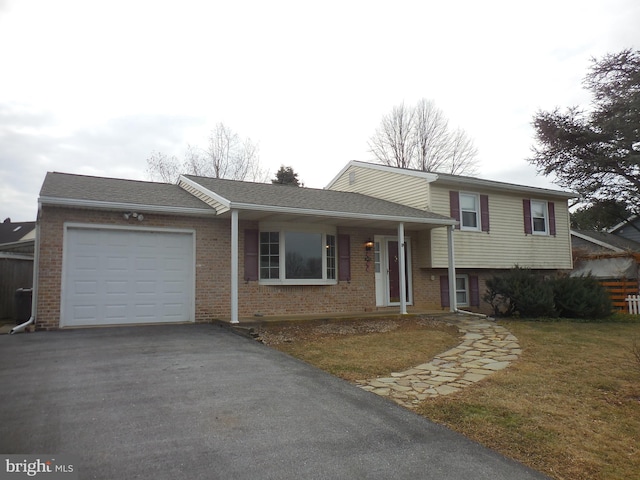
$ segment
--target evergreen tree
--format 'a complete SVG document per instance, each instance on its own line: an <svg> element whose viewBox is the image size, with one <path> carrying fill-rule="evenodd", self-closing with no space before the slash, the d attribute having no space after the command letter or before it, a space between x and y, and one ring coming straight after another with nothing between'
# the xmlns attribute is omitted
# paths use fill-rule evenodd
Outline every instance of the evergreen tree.
<svg viewBox="0 0 640 480"><path fill-rule="evenodd" d="M298 178L298 174L294 172L293 168L289 166L290 167L281 166L279 170L276 173L276 178L272 180L272 184L280 184L298 187L302 185Z"/></svg>

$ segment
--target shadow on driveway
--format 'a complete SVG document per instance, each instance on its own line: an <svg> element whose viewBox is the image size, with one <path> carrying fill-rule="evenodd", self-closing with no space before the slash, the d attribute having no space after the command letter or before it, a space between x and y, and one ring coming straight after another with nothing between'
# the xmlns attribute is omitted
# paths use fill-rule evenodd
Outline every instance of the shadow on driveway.
<svg viewBox="0 0 640 480"><path fill-rule="evenodd" d="M81 459L77 469L80 478L129 479L438 479L541 479L546 477L390 402L277 351L213 325L172 325L41 332L0 337L0 454L75 454Z"/></svg>

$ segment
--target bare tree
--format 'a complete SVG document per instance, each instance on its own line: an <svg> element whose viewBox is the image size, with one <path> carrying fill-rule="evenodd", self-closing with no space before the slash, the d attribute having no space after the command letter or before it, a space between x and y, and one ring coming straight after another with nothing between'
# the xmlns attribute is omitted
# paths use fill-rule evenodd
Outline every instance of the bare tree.
<svg viewBox="0 0 640 480"><path fill-rule="evenodd" d="M384 116L379 127L369 141L369 149L380 163L396 167L416 169L424 171L436 171L457 174L472 174L476 172L477 162L477 150L471 138L461 129L452 132L449 127L449 123L443 112L435 106L433 101L422 99L413 107L406 107L404 103L393 108L390 114Z"/></svg>
<svg viewBox="0 0 640 480"><path fill-rule="evenodd" d="M478 151L472 140L464 130L459 128L450 136L449 145L450 149L448 154L449 162L447 162L448 171L446 173L457 175L463 174L472 175L477 173L477 158Z"/></svg>
<svg viewBox="0 0 640 480"><path fill-rule="evenodd" d="M381 123L374 136L370 138L369 145L371 151L381 163L402 168L410 168L412 160L414 156L415 144L412 133L414 126L414 109L406 107L403 103L398 106L393 107L391 113L384 116Z"/></svg>
<svg viewBox="0 0 640 480"><path fill-rule="evenodd" d="M147 174L151 181L160 181L168 183L174 183L180 174L180 164L178 159L174 156L170 157L163 153L159 152L152 152L151 156L147 159Z"/></svg>
<svg viewBox="0 0 640 480"><path fill-rule="evenodd" d="M188 145L182 163L174 156L170 157L160 152L154 152L147 160L147 174L152 180L159 179L166 182L176 182L181 173L220 178L266 182L269 174L260 167L258 145L248 138L242 139L228 127L222 123L218 123L209 136L207 146L203 149L196 146Z"/></svg>
<svg viewBox="0 0 640 480"><path fill-rule="evenodd" d="M413 139L415 143L415 167L423 171L438 171L447 170L446 165L447 153L449 145L449 132L448 121L442 111L436 107L433 101L423 99L418 102L415 108L415 121L414 126Z"/></svg>

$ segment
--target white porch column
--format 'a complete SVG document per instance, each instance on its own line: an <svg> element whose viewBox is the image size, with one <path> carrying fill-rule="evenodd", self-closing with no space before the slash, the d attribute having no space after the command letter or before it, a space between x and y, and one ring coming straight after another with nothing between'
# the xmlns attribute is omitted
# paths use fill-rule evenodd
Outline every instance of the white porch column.
<svg viewBox="0 0 640 480"><path fill-rule="evenodd" d="M447 229L448 253L448 271L449 289L450 309L451 313L457 311L456 292L456 276L454 256L454 239L453 237L455 226L448 226Z"/></svg>
<svg viewBox="0 0 640 480"><path fill-rule="evenodd" d="M407 314L407 303L406 292L407 288L406 281L406 258L404 229L404 225L402 222L398 224L398 241L399 263L399 272L400 306L400 314Z"/></svg>
<svg viewBox="0 0 640 480"><path fill-rule="evenodd" d="M239 323L238 314L238 275L239 269L238 265L239 259L238 246L239 242L238 225L238 210L231 210L231 323Z"/></svg>

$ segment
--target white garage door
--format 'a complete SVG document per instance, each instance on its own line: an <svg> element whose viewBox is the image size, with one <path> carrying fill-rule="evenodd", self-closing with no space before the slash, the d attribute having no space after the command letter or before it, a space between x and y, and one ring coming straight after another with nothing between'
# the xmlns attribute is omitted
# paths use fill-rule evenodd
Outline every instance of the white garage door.
<svg viewBox="0 0 640 480"><path fill-rule="evenodd" d="M193 321L194 283L194 249L192 233L159 231L125 230L67 227L65 239L61 317L60 326L78 326L178 322Z"/></svg>

